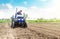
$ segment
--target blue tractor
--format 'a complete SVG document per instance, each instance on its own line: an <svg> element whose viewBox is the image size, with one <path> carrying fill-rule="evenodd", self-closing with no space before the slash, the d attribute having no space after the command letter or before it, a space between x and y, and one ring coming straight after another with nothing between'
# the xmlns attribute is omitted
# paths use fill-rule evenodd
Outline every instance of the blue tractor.
<svg viewBox="0 0 60 39"><path fill-rule="evenodd" d="M18 26L26 28L27 26L27 24L25 19L22 15L18 15L18 13L16 16L12 16L12 19L11 28L19 27Z"/></svg>

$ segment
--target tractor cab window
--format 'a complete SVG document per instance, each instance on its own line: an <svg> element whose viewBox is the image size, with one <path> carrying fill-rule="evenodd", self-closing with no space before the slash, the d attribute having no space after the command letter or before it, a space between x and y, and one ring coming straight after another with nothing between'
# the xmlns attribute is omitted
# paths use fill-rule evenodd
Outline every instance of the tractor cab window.
<svg viewBox="0 0 60 39"><path fill-rule="evenodd" d="M16 18L23 18L23 15L16 15Z"/></svg>

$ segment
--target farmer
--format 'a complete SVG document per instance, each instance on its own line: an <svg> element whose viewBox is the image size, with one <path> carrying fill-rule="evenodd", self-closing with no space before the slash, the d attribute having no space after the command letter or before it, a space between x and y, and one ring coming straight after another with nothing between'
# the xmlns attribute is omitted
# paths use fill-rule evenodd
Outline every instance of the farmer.
<svg viewBox="0 0 60 39"><path fill-rule="evenodd" d="M23 15L22 10L18 11L15 15L15 17L16 19L16 15Z"/></svg>
<svg viewBox="0 0 60 39"><path fill-rule="evenodd" d="M21 14L22 16L22 10L20 10L20 11L15 14Z"/></svg>
<svg viewBox="0 0 60 39"><path fill-rule="evenodd" d="M23 15L22 12L22 10L19 11L14 15L11 17L12 20L15 19L17 14L19 15Z"/></svg>

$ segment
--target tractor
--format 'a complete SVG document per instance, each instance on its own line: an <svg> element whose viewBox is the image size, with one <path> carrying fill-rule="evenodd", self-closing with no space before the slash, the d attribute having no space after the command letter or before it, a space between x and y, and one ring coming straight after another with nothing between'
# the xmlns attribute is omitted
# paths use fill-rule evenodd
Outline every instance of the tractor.
<svg viewBox="0 0 60 39"><path fill-rule="evenodd" d="M22 16L24 15L21 15L17 14L16 16L12 16L11 19L12 19L11 24L11 28L20 27L27 28L27 26L26 19Z"/></svg>

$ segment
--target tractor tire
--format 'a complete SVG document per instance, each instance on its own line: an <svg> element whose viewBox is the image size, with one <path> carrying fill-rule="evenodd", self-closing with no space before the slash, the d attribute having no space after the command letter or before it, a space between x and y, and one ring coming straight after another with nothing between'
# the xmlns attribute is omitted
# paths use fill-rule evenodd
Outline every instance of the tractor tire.
<svg viewBox="0 0 60 39"><path fill-rule="evenodd" d="M24 28L27 28L27 23L25 21L24 26Z"/></svg>
<svg viewBox="0 0 60 39"><path fill-rule="evenodd" d="M12 21L11 28L15 28L15 23L13 22Z"/></svg>

